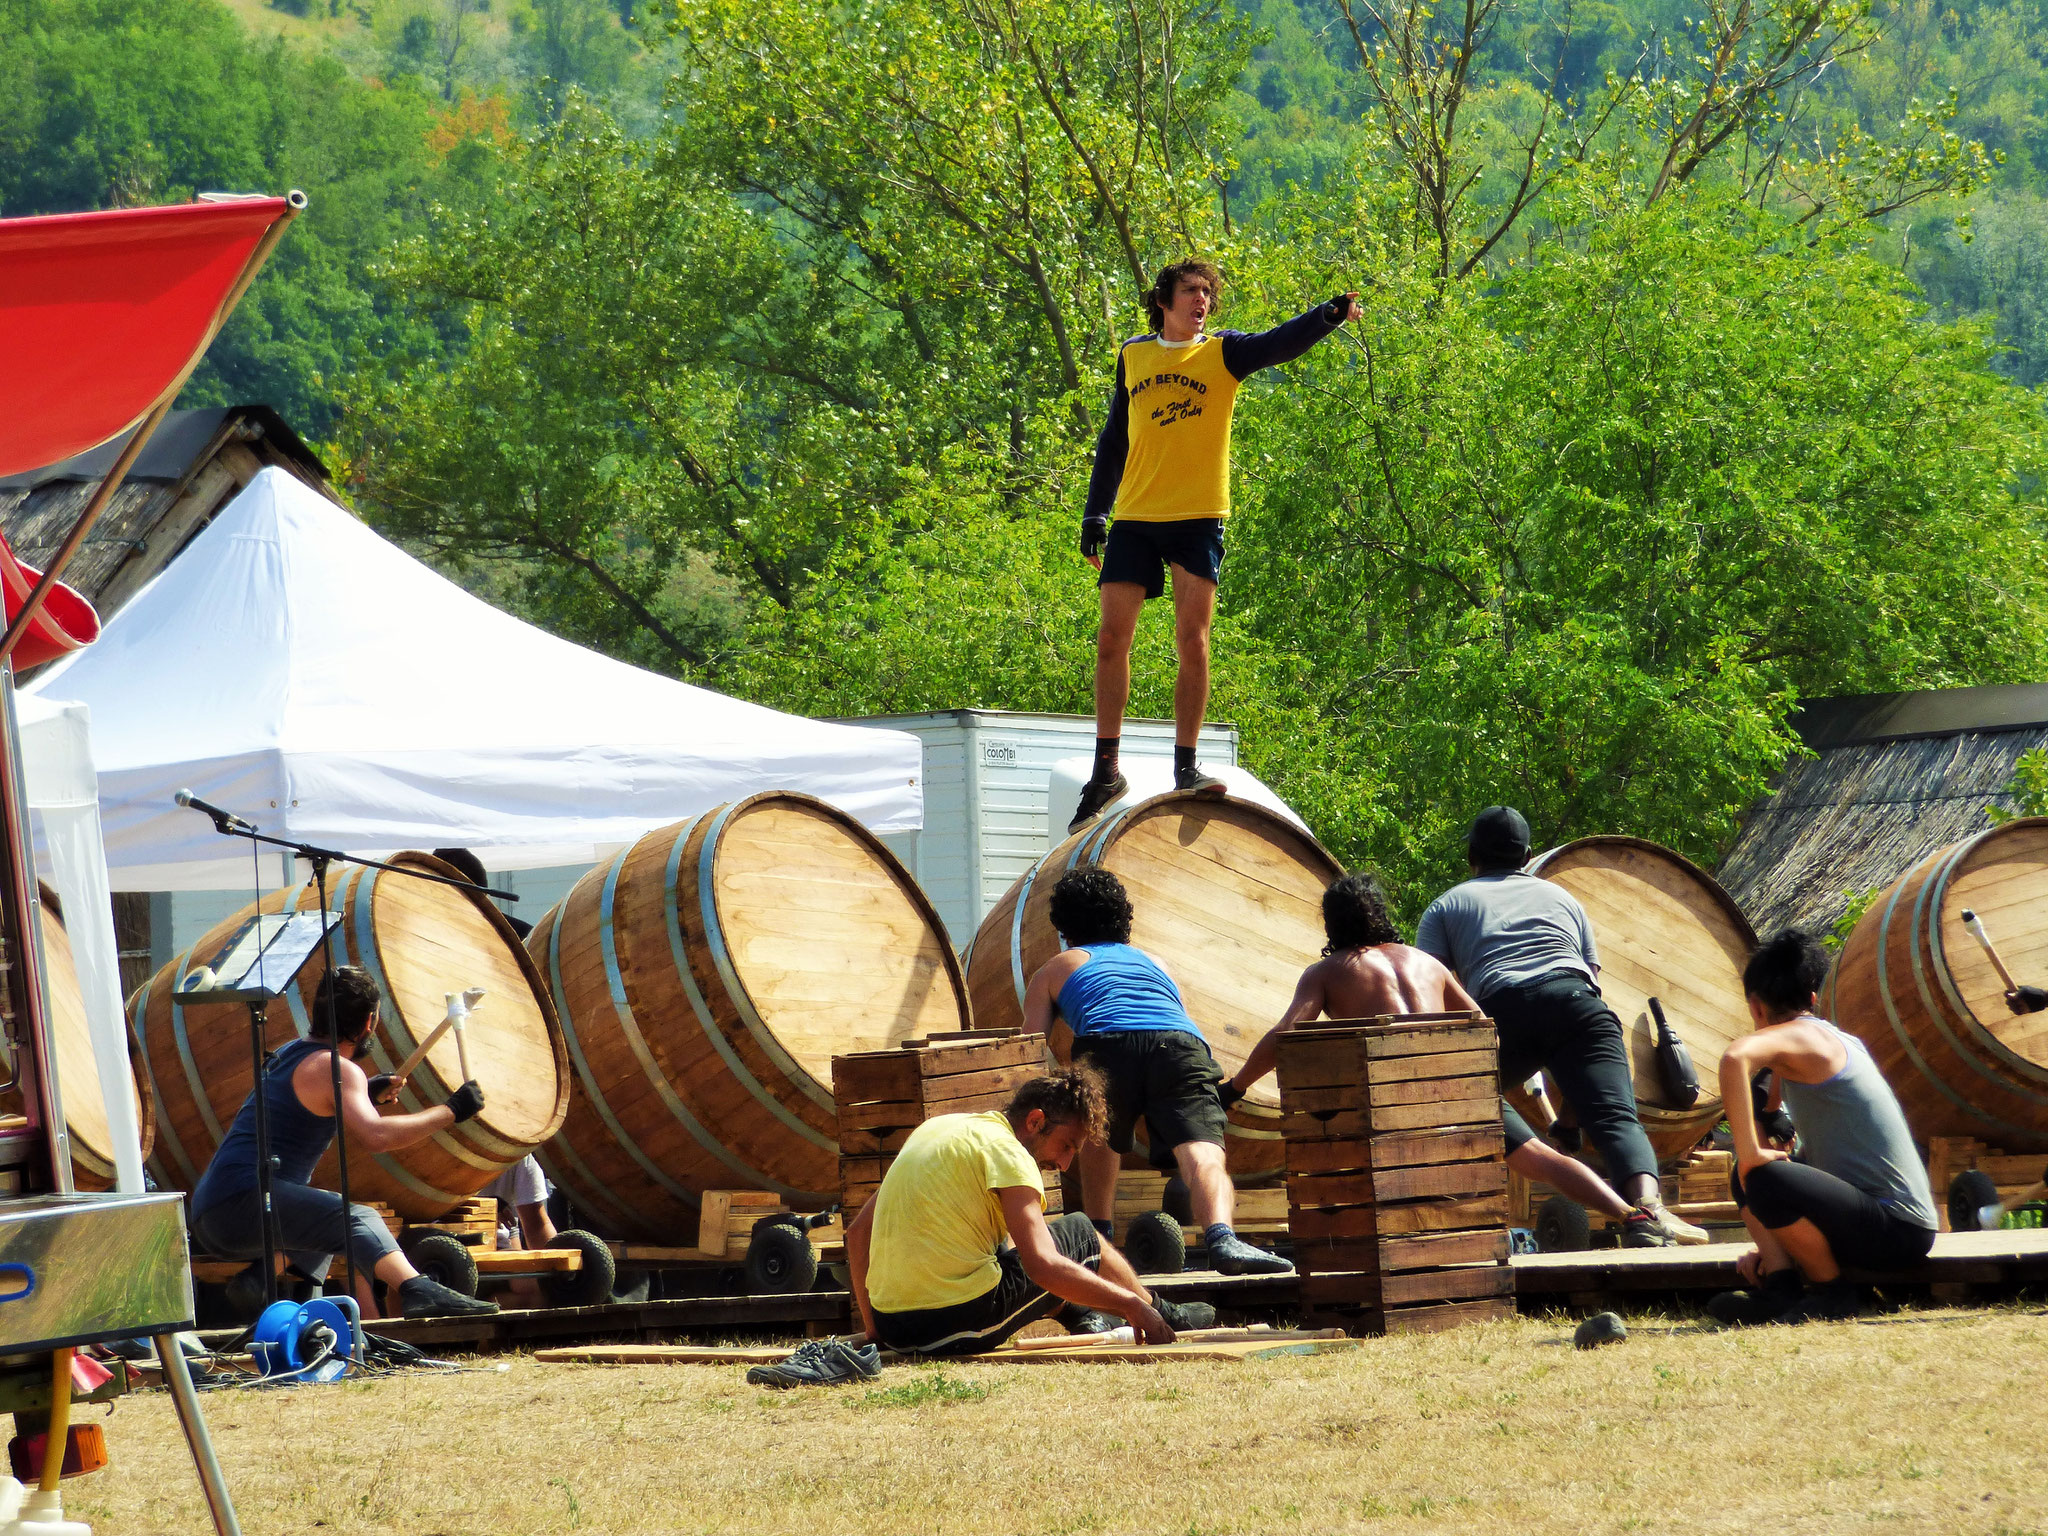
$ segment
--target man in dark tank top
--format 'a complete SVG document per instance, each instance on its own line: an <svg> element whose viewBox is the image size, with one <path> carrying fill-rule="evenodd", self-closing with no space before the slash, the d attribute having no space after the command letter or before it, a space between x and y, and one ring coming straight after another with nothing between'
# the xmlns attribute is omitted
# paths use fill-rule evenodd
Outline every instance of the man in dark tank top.
<svg viewBox="0 0 2048 1536"><path fill-rule="evenodd" d="M192 1232L207 1250L226 1259L260 1259L264 1247L257 1164L256 1093L263 1094L271 1157L274 1240L282 1255L310 1276L323 1277L330 1259L346 1246L363 1289L372 1275L394 1292L406 1317L495 1313L498 1306L463 1295L417 1272L374 1210L357 1202L344 1209L339 1194L311 1186L312 1172L335 1136L334 1058L339 1056L342 1108L351 1149L373 1154L409 1147L474 1116L483 1107L482 1089L467 1081L442 1104L414 1113L382 1114L376 1102L394 1100L405 1081L366 1075L359 1063L378 1025L379 987L363 969L345 965L322 977L309 1018L310 1034L274 1052L191 1196ZM336 1035L327 1038L330 1002Z"/></svg>

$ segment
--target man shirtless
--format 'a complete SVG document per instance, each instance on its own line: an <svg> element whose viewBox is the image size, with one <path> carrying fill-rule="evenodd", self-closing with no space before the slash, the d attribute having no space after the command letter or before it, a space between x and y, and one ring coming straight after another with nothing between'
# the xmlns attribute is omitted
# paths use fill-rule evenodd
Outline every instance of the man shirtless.
<svg viewBox="0 0 2048 1536"><path fill-rule="evenodd" d="M1372 875L1356 874L1340 878L1324 892L1323 909L1327 942L1322 959L1304 970L1286 1015L1259 1042L1235 1077L1219 1090L1227 1107L1276 1066L1279 1036L1318 1016L1340 1019L1478 1009L1455 976L1433 956L1403 943L1386 909L1384 894ZM1665 1246L1668 1241L1646 1213L1633 1207L1587 1166L1539 1141L1523 1117L1504 1101L1502 1110L1509 1167L1620 1223L1624 1246Z"/></svg>

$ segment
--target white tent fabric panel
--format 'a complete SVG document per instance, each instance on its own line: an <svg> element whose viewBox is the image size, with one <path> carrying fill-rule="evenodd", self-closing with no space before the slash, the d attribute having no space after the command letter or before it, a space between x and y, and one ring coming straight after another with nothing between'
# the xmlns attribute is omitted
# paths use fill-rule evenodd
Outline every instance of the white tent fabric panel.
<svg viewBox="0 0 2048 1536"><path fill-rule="evenodd" d="M609 659L502 613L430 569L288 474L267 468L188 548L109 622L99 642L52 667L34 686L44 698L81 700L92 706L101 811L116 890L222 889L250 882L249 848L218 837L204 818L171 804L179 787L248 818L270 834L370 855L409 847L470 846L495 870L578 863L722 801L773 788L814 793L882 833L921 825L921 743L906 733L815 722L733 699Z"/></svg>
<svg viewBox="0 0 2048 1536"><path fill-rule="evenodd" d="M28 802L39 836L39 862L59 897L86 1012L114 1158L118 1191L142 1193L143 1172L134 1102L128 1093L107 1090L131 1082L124 1009L86 706L17 695L16 710ZM81 1091L58 1079L60 1097Z"/></svg>

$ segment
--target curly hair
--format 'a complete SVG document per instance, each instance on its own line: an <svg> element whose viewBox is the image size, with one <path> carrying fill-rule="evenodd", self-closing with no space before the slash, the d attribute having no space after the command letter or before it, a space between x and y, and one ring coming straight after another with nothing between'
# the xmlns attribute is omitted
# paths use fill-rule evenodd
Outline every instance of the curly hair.
<svg viewBox="0 0 2048 1536"><path fill-rule="evenodd" d="M366 1033L377 1012L382 995L377 982L364 970L355 966L341 966L321 977L308 1020L309 1035L316 1038L326 1039L330 992L332 996L337 1037L340 1042L358 1042Z"/></svg>
<svg viewBox="0 0 2048 1536"><path fill-rule="evenodd" d="M1055 929L1070 947L1098 943L1128 943L1134 912L1123 885L1112 872L1098 868L1070 870L1058 880L1050 899L1049 916Z"/></svg>
<svg viewBox="0 0 2048 1536"><path fill-rule="evenodd" d="M1143 298L1150 325L1155 333L1162 329L1164 314L1174 301L1182 278L1198 278L1206 281L1211 289L1212 309L1221 296L1223 280L1219 267L1205 260L1193 259L1181 261L1163 268Z"/></svg>
<svg viewBox="0 0 2048 1536"><path fill-rule="evenodd" d="M1321 898L1327 941L1322 953L1326 956L1345 950L1398 942L1402 939L1387 910L1385 893L1376 878L1367 872L1343 876L1328 887Z"/></svg>
<svg viewBox="0 0 2048 1536"><path fill-rule="evenodd" d="M1086 1124L1090 1140L1102 1141L1107 1135L1108 1113L1105 1084L1099 1072L1091 1066L1079 1064L1029 1080L1016 1090L1004 1112L1014 1128L1021 1130L1025 1118L1033 1109L1044 1112L1046 1129L1076 1121Z"/></svg>
<svg viewBox="0 0 2048 1536"><path fill-rule="evenodd" d="M1830 965L1826 949L1814 935L1797 928L1785 928L1760 943L1749 956L1742 976L1745 992L1764 1004L1775 1016L1793 1017L1811 1006L1813 997L1825 980Z"/></svg>

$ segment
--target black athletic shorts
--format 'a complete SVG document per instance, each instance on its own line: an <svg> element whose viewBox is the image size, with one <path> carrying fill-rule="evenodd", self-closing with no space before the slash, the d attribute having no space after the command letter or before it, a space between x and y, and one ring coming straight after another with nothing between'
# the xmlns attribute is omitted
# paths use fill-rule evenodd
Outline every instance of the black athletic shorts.
<svg viewBox="0 0 2048 1536"><path fill-rule="evenodd" d="M1226 1116L1218 1089L1225 1077L1202 1037L1183 1029L1100 1031L1077 1036L1071 1053L1075 1063L1091 1063L1105 1077L1109 1111L1108 1145L1120 1154L1132 1151L1136 1119L1145 1117L1151 1161L1163 1169L1173 1168L1172 1148L1192 1140L1225 1145Z"/></svg>
<svg viewBox="0 0 2048 1536"><path fill-rule="evenodd" d="M1531 1126L1512 1104L1503 1099L1501 1104L1505 1142L1505 1154L1511 1156L1536 1138Z"/></svg>
<svg viewBox="0 0 2048 1536"><path fill-rule="evenodd" d="M971 1301L947 1307L890 1313L877 1310L874 1319L883 1344L898 1352L940 1356L971 1354L996 1348L1029 1323L1052 1315L1067 1303L1039 1287L1027 1277L1016 1248L1005 1248L996 1255L1002 1272L994 1288ZM1100 1262L1101 1238L1085 1213L1075 1212L1048 1219L1047 1227L1059 1254L1094 1271Z"/></svg>
<svg viewBox="0 0 2048 1536"><path fill-rule="evenodd" d="M1206 518L1164 522L1119 519L1111 523L1098 585L1115 582L1140 584L1148 600L1160 597L1165 589L1165 569L1170 563L1208 581L1218 583L1224 555L1223 518Z"/></svg>

